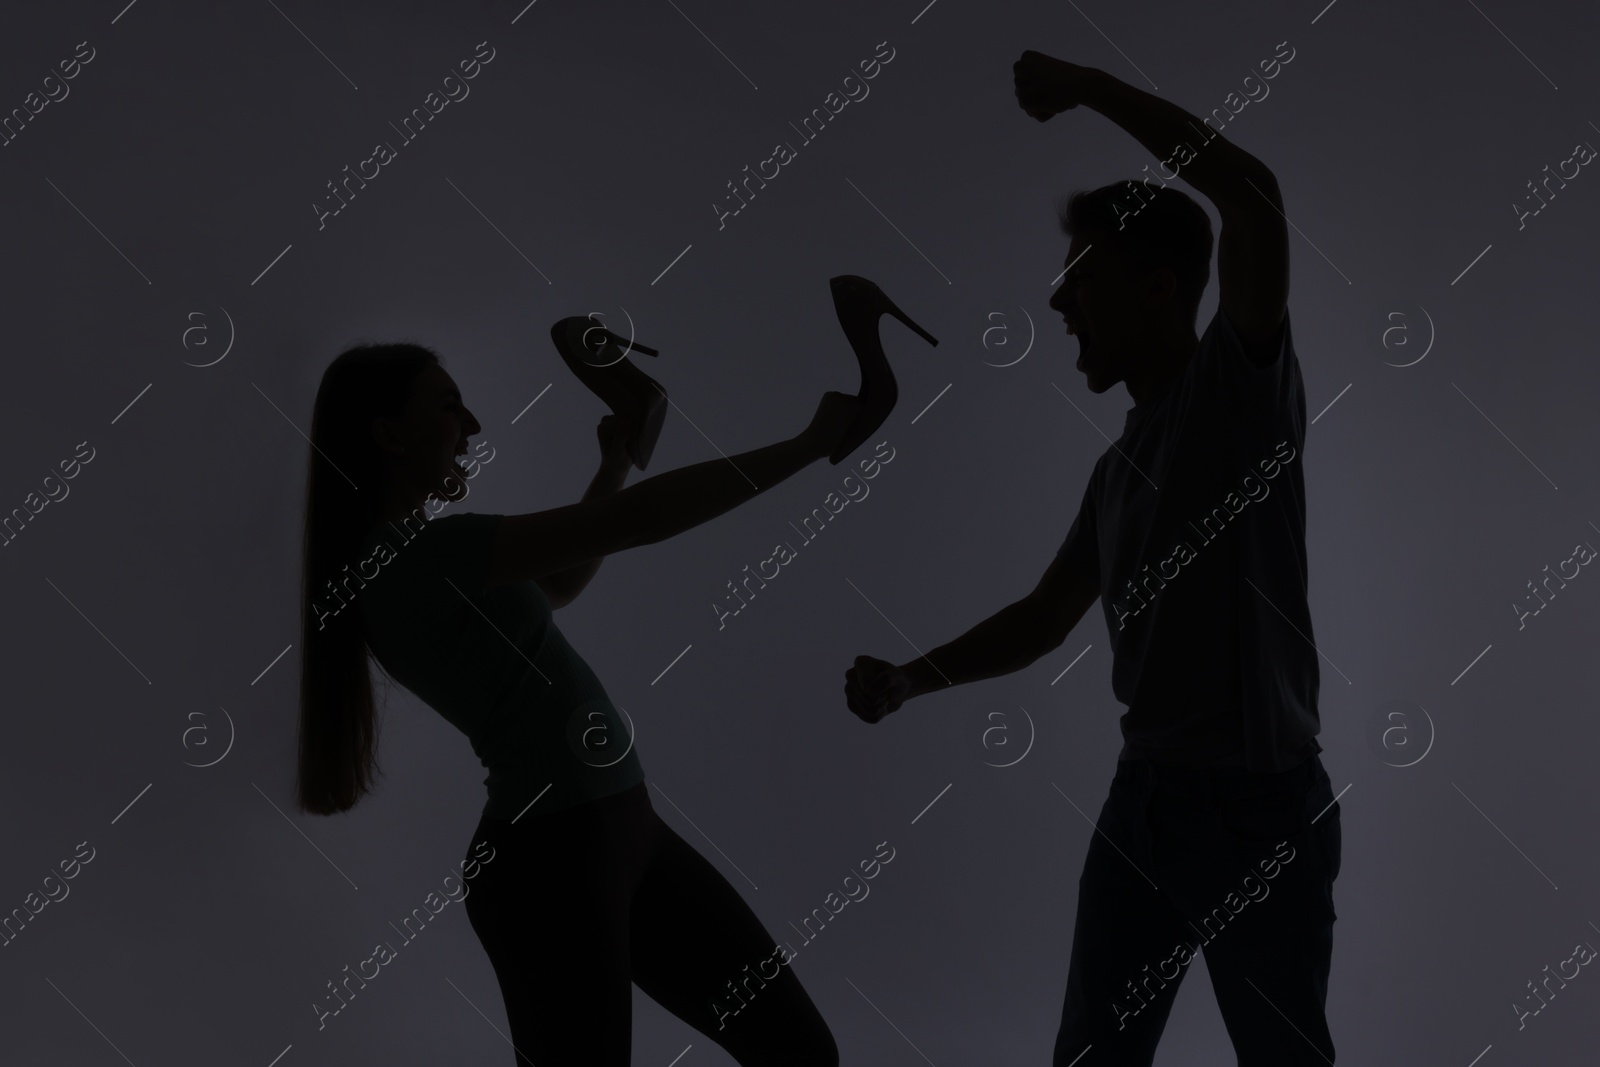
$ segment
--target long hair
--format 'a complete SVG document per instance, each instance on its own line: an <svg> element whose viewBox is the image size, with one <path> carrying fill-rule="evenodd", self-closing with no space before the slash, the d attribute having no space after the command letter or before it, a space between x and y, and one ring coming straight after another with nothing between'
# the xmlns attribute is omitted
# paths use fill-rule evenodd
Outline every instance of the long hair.
<svg viewBox="0 0 1600 1067"><path fill-rule="evenodd" d="M376 769L377 719L366 644L358 608L341 608L333 593L341 568L355 565L365 536L381 518L385 485L386 457L371 436L373 419L401 415L418 375L439 356L420 344L362 344L342 352L324 371L314 404L307 469L301 588L302 624L297 804L305 813L332 814L348 810L370 790Z"/></svg>
<svg viewBox="0 0 1600 1067"><path fill-rule="evenodd" d="M1124 250L1137 269L1148 270L1164 266L1173 270L1178 282L1178 308L1188 322L1194 321L1209 278L1214 235L1208 215L1198 203L1181 191L1144 180L1129 180L1075 193L1057 208L1059 226L1068 237L1090 230Z"/></svg>

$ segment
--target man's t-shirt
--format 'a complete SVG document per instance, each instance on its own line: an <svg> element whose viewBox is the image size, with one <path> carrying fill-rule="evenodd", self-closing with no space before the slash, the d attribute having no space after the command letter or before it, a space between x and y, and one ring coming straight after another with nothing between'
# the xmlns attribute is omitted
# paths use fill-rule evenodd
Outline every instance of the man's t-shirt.
<svg viewBox="0 0 1600 1067"><path fill-rule="evenodd" d="M503 820L564 808L623 791L645 779L629 727L610 700L598 678L555 625L547 598L534 580L484 587L497 514L458 513L421 524L380 523L368 536L363 549L363 575L380 568L357 593L368 647L387 673L465 733L488 773L486 815Z"/></svg>
<svg viewBox="0 0 1600 1067"><path fill-rule="evenodd" d="M1077 516L1058 553L1072 569L1097 579L1113 652L1113 693L1128 709L1119 720L1125 743L1119 758L1196 765L1244 766L1261 773L1285 770L1320 750L1319 669L1307 599L1304 480L1300 459L1305 431L1304 389L1286 314L1275 359L1264 367L1251 363L1220 306L1184 371L1158 395L1128 410L1122 434L1095 464Z"/></svg>

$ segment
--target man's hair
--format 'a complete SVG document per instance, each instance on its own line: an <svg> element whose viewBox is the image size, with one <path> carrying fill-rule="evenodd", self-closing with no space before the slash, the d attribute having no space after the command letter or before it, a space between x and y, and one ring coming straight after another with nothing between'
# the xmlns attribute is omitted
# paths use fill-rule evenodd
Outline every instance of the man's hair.
<svg viewBox="0 0 1600 1067"><path fill-rule="evenodd" d="M1213 237L1210 219L1202 207L1183 192L1144 180L1126 180L1087 191L1076 191L1057 208L1061 230L1070 237L1087 233L1102 235L1139 270L1172 268L1178 282L1178 306L1189 322L1197 318L1200 301L1209 279Z"/></svg>

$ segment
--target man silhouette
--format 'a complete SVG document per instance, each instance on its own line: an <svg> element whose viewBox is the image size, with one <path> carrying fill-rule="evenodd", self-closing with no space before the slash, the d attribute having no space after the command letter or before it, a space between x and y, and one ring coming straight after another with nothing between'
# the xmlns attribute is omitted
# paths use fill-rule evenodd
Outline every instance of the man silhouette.
<svg viewBox="0 0 1600 1067"><path fill-rule="evenodd" d="M846 700L858 717L873 723L926 692L1019 670L1060 645L1097 598L1101 597L1113 651L1113 692L1128 709L1119 720L1125 744L1083 866L1064 1006L1053 1063L1149 1066L1186 965L1202 953L1241 1067L1333 1063L1334 1049L1324 1012L1335 915L1331 893L1341 852L1339 811L1319 754L1318 665L1307 601L1303 469L1305 395L1287 316L1288 240L1280 193L1271 170L1187 112L1102 72L1029 51L1013 66L1018 103L1039 122L1081 104L1116 122L1214 203L1223 224L1218 246L1219 308L1202 337L1195 334L1196 312L1210 273L1211 223L1198 203L1161 182L1125 182L1073 195L1060 214L1070 242L1062 284L1050 302L1080 342L1077 365L1095 394L1124 382L1133 401L1120 436L1097 461L1070 531L1035 589L952 641L902 666L862 655L846 673Z"/></svg>

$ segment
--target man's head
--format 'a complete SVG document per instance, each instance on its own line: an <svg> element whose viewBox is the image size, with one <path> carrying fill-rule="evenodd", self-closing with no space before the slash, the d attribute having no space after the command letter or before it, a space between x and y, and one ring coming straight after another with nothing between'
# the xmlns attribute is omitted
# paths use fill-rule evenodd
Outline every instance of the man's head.
<svg viewBox="0 0 1600 1067"><path fill-rule="evenodd" d="M1078 368L1086 374L1090 390L1099 394L1159 359L1169 358L1175 340L1193 335L1201 297L1209 279L1213 238L1210 220L1202 207L1182 192L1145 181L1125 181L1073 194L1058 210L1061 229L1071 240L1066 262L1070 266L1049 305L1064 316L1079 342Z"/></svg>

